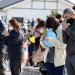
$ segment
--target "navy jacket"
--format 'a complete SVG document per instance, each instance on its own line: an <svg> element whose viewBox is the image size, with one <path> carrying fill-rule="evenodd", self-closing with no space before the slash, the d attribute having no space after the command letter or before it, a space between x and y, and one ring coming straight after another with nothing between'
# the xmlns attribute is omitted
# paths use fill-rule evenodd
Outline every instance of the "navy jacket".
<svg viewBox="0 0 75 75"><path fill-rule="evenodd" d="M8 47L8 55L9 59L14 60L21 60L22 56L22 52L23 38L23 34L21 30L19 32L15 32L13 29L9 34L8 39L7 37Z"/></svg>

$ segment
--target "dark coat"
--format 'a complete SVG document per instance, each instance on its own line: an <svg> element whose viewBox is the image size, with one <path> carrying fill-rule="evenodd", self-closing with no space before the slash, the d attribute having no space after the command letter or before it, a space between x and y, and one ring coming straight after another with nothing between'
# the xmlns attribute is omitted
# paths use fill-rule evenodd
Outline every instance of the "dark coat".
<svg viewBox="0 0 75 75"><path fill-rule="evenodd" d="M2 21L0 19L0 55L2 53L4 49L4 44L5 38L3 34L3 33L5 29L5 27Z"/></svg>
<svg viewBox="0 0 75 75"><path fill-rule="evenodd" d="M74 22L64 31L63 32L63 40L66 45L67 43L66 50L67 50L66 53L67 51L67 56L74 55L75 55L75 19Z"/></svg>
<svg viewBox="0 0 75 75"><path fill-rule="evenodd" d="M21 60L22 56L22 52L23 38L23 34L21 30L19 32L15 32L13 29L9 34L8 39L7 37L8 47L8 56L11 61L12 59L15 60Z"/></svg>

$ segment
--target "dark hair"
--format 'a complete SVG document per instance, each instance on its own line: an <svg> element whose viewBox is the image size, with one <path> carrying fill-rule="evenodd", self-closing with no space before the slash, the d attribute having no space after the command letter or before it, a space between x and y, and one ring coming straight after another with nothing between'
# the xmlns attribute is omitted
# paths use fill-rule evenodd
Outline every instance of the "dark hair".
<svg viewBox="0 0 75 75"><path fill-rule="evenodd" d="M39 18L37 18L38 23L42 20Z"/></svg>
<svg viewBox="0 0 75 75"><path fill-rule="evenodd" d="M10 19L9 22L13 28L14 28L16 32L19 31L20 26L19 25L18 21L15 19Z"/></svg>
<svg viewBox="0 0 75 75"><path fill-rule="evenodd" d="M56 17L57 20L58 18L59 23L62 23L62 19L61 21L62 15L60 14L58 14L54 17Z"/></svg>
<svg viewBox="0 0 75 75"><path fill-rule="evenodd" d="M60 19L62 17L61 14L57 14L55 17L58 19Z"/></svg>
<svg viewBox="0 0 75 75"><path fill-rule="evenodd" d="M41 20L38 25L40 27L46 26L46 25L45 21Z"/></svg>
<svg viewBox="0 0 75 75"><path fill-rule="evenodd" d="M46 21L46 25L48 29L51 28L55 31L58 27L59 26L59 22L57 21L55 17L48 17Z"/></svg>

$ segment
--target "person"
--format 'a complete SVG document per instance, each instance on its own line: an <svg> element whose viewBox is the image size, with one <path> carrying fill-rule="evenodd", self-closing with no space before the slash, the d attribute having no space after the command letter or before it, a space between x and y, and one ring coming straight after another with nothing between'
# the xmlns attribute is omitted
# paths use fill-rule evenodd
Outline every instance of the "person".
<svg viewBox="0 0 75 75"><path fill-rule="evenodd" d="M32 29L34 27L35 23L34 19L32 17L32 21L31 23Z"/></svg>
<svg viewBox="0 0 75 75"><path fill-rule="evenodd" d="M66 66L68 74L69 75L75 75L75 11L74 10L70 8L66 8L63 13L63 15L64 19L62 20L63 34L63 42L67 45L66 48Z"/></svg>
<svg viewBox="0 0 75 75"><path fill-rule="evenodd" d="M40 21L37 26L39 26L35 29L34 34L36 36L35 41L36 39L35 46L35 50L37 50L39 48L40 42L41 31L44 29L45 30L46 29L46 25L45 21L41 20Z"/></svg>
<svg viewBox="0 0 75 75"><path fill-rule="evenodd" d="M39 24L41 20L40 18L37 18L37 24L34 31L35 33L35 30L38 30L40 26L39 25Z"/></svg>
<svg viewBox="0 0 75 75"><path fill-rule="evenodd" d="M27 24L30 24L31 23L30 20L29 18Z"/></svg>
<svg viewBox="0 0 75 75"><path fill-rule="evenodd" d="M22 51L23 39L23 33L20 28L20 26L17 20L15 19L10 19L9 22L13 29L14 30L11 30L8 37L7 38L7 42L8 56L10 64L10 68L11 72L12 75L20 75L21 69L22 53L23 55Z"/></svg>
<svg viewBox="0 0 75 75"><path fill-rule="evenodd" d="M59 26L56 31L58 39L59 40L63 43L62 30L62 15L61 14L57 14L56 17L57 21L58 19L59 25ZM65 45L65 44L64 43L64 45Z"/></svg>
<svg viewBox="0 0 75 75"><path fill-rule="evenodd" d="M63 51L62 51L63 50L64 46L63 43L60 42L57 37L56 29L58 28L59 24L57 20L53 17L48 17L46 21L47 29L48 27L47 35L41 35L40 43L42 46L43 47L46 49L44 56L44 60L45 66L47 69L47 75L51 75L49 74L54 75L63 75L63 71L65 62L64 58L65 60L64 56ZM61 49L62 47L62 49L61 51Z"/></svg>
<svg viewBox="0 0 75 75"><path fill-rule="evenodd" d="M28 39L31 44L28 46L29 61L30 65L33 66L34 65L35 67L35 65L32 59L33 54L35 54L39 48L40 44L40 38L41 32L44 28L45 31L46 28L45 21L41 20L38 25L38 27L39 25L38 30L35 30L32 36L28 37L30 38ZM32 38L32 42L31 40ZM35 57L34 56L34 58L35 58Z"/></svg>
<svg viewBox="0 0 75 75"><path fill-rule="evenodd" d="M64 47L63 49L61 46L60 50L61 49L63 54L64 60L65 62L66 56L66 50L64 48L66 48L66 45L63 41L62 32L62 15L61 14L58 14L57 13L56 18L59 22L59 26L56 31L58 40L64 44ZM63 71L64 75L65 75L65 63L64 65L64 73Z"/></svg>
<svg viewBox="0 0 75 75"><path fill-rule="evenodd" d="M5 45L5 37L7 36L7 32L6 27L2 19L1 18L0 16L0 75L5 75L5 70L3 64L4 55Z"/></svg>

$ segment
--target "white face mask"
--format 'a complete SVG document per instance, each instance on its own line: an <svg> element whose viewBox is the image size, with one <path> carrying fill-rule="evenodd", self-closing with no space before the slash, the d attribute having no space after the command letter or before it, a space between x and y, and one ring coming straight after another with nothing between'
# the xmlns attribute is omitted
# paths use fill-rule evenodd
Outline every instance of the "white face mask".
<svg viewBox="0 0 75 75"><path fill-rule="evenodd" d="M44 31L43 27L42 29L41 27L39 30L40 33L43 33Z"/></svg>

